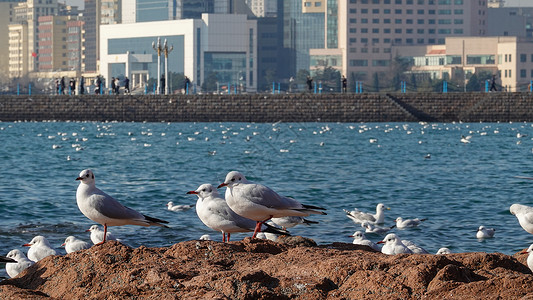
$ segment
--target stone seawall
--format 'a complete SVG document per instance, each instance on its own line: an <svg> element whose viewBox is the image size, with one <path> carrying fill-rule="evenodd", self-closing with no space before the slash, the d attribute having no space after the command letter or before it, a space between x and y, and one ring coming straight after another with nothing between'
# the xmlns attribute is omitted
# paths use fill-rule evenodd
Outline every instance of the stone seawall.
<svg viewBox="0 0 533 300"><path fill-rule="evenodd" d="M121 96L108 95L56 96L33 95L29 96L0 96L0 121L31 121L54 120L62 121L71 120L81 121L190 122L341 122L414 122L421 121L444 122L458 121L471 122L484 122L533 121L533 95L529 93L419 93L395 94L324 94L320 95L300 94L291 94L217 95Z"/></svg>

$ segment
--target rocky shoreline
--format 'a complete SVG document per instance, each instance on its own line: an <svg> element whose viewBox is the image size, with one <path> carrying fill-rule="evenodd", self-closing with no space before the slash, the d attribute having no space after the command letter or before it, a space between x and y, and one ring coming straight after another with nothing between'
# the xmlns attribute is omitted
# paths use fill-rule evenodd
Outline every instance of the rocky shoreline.
<svg viewBox="0 0 533 300"><path fill-rule="evenodd" d="M40 261L14 278L0 282L0 299L121 299L125 298L146 299L481 299L533 299L533 276L525 263L527 255L517 254L510 256L499 253L463 253L443 255L384 255L364 246L341 243L317 246L312 240L300 237L286 237L277 242L250 238L225 244L212 241L190 241L177 243L170 247L156 248L141 247L134 249L115 241L63 256L50 256Z"/></svg>

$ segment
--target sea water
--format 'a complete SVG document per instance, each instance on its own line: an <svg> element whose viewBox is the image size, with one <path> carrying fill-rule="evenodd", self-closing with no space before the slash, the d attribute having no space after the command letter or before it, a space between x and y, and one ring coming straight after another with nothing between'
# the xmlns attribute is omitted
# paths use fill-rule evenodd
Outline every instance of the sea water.
<svg viewBox="0 0 533 300"><path fill-rule="evenodd" d="M60 253L66 253L60 246L70 234L90 243L88 228L94 224L79 211L75 197L80 170L89 168L94 171L98 187L125 205L147 215L169 221L170 228L127 226L108 228L112 233L130 246L165 247L178 242L196 239L207 233L215 240L222 240L221 235L204 226L198 218L194 208L183 212L173 212L165 209L168 201L178 204L196 204L197 197L186 193L204 183L221 184L229 171L238 170L250 180L267 185L283 195L292 197L303 203L327 208L327 216L313 215L307 218L321 223L309 226L296 226L289 231L293 234L308 237L320 244L339 242L351 243L350 234L363 228L346 217L343 209L373 212L378 202L388 206L384 225L392 226L396 217L428 219L418 227L391 231L433 253L443 246L455 252L497 252L512 254L533 244L533 236L523 230L508 209L514 202L533 206L533 181L519 177L533 177L533 123L277 123L273 124L235 123L15 122L0 124L0 254L4 255L12 249L28 250L21 246L37 235L44 235ZM494 239L476 240L476 230L480 225L497 229ZM252 233L232 234L232 240L242 239ZM380 241L384 236L366 235L373 241ZM461 136L471 136L468 143L461 142Z"/></svg>

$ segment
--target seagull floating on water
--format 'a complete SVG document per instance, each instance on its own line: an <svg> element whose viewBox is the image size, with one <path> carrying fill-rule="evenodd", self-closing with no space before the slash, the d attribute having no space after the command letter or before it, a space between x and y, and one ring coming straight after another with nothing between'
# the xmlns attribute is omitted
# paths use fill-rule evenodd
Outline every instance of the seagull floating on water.
<svg viewBox="0 0 533 300"><path fill-rule="evenodd" d="M415 227L419 225L422 222L428 219L425 218L423 219L416 218L412 219L404 219L400 217L397 217L395 221L396 221L396 226L398 229L402 229L410 227Z"/></svg>
<svg viewBox="0 0 533 300"><path fill-rule="evenodd" d="M160 226L167 227L162 223L168 223L167 221L147 216L123 205L113 198L95 186L95 178L94 174L91 170L87 169L82 171L76 179L81 181L77 189L76 198L79 209L87 218L104 226L104 238L101 244L106 241L107 226L137 225L142 226Z"/></svg>
<svg viewBox="0 0 533 300"><path fill-rule="evenodd" d="M494 236L495 230L494 228L487 228L483 226L480 226L477 231L476 236L478 239L491 238Z"/></svg>
<svg viewBox="0 0 533 300"><path fill-rule="evenodd" d="M305 205L292 198L281 196L273 190L266 186L248 181L244 175L236 171L232 171L227 174L224 182L217 187L227 187L225 195L226 201L231 209L238 214L245 217L256 221L256 227L252 237L254 238L259 231L264 223L272 218L291 216L296 216L305 217L311 214L320 214L325 215L326 213L318 210L326 210L317 206Z"/></svg>
<svg viewBox="0 0 533 300"><path fill-rule="evenodd" d="M357 224L359 224L366 221L367 222L376 224L380 224L384 223L385 214L384 216L385 209L386 210L390 210L390 208L386 207L384 204L380 203L376 205L376 212L375 214L359 211L356 207L353 211L349 211L345 210L344 211L349 218Z"/></svg>
<svg viewBox="0 0 533 300"><path fill-rule="evenodd" d="M172 202L168 202L167 205L167 209L171 211L178 212L184 211L188 210L194 206L192 205L174 205L174 203Z"/></svg>
<svg viewBox="0 0 533 300"><path fill-rule="evenodd" d="M395 227L395 225L388 227L382 227L374 225L368 222L364 222L360 224L365 230L366 233L380 234L381 235L385 234L389 231Z"/></svg>

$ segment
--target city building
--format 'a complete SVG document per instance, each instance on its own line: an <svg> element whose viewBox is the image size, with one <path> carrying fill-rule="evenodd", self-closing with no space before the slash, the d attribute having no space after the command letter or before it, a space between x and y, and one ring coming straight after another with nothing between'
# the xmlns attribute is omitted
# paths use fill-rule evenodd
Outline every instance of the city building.
<svg viewBox="0 0 533 300"><path fill-rule="evenodd" d="M505 91L514 92L528 90L533 77L533 39L528 38L510 37L454 37L446 38L444 44L440 45L416 46L401 46L394 49L398 56L410 60L412 65L409 72L420 74L426 74L434 79L452 79L462 83L463 88L472 74L488 73L496 76L498 83Z"/></svg>
<svg viewBox="0 0 533 300"><path fill-rule="evenodd" d="M98 72L99 38L99 31L100 25L113 24L121 23L123 11L120 0L84 0L85 9L84 14L84 50L81 69L83 72L94 73Z"/></svg>
<svg viewBox="0 0 533 300"><path fill-rule="evenodd" d="M74 18L66 22L67 28L67 69L81 71L85 69L83 64L84 58L83 54L85 51L85 41L84 37L85 33L84 25L84 21L80 20L83 18Z"/></svg>
<svg viewBox="0 0 533 300"><path fill-rule="evenodd" d="M357 80L368 80L375 74L381 75L389 73L395 55L392 49L399 46L430 45L444 44L446 38L456 36L487 36L487 0L470 1L462 0L350 0L348 1L326 1L320 5L325 6L325 43L318 49L310 50L312 64L311 69L315 71L326 66L337 68L341 73L346 75L350 81Z"/></svg>
<svg viewBox="0 0 533 300"><path fill-rule="evenodd" d="M220 85L241 85L248 91L255 91L257 87L257 20L248 20L246 15L210 14L203 14L201 19L191 19L110 25L102 25L100 33L100 72L108 82L111 77L122 77L127 76L130 80L132 87L139 87L144 86L149 78L158 78L157 53L151 45L160 38L162 44L166 39L168 47L173 47L168 56L168 73L182 73L191 80L192 85L199 88L205 79L211 75L216 75ZM164 54L161 58L161 70L164 70Z"/></svg>
<svg viewBox="0 0 533 300"><path fill-rule="evenodd" d="M0 82L4 82L8 79L9 67L9 24L13 22L13 7L17 5L20 0L0 0L0 40L5 41L2 43L0 43Z"/></svg>
<svg viewBox="0 0 533 300"><path fill-rule="evenodd" d="M497 8L488 8L488 23L487 36L508 36L529 37L533 37L533 7L501 7Z"/></svg>
<svg viewBox="0 0 533 300"><path fill-rule="evenodd" d="M249 7L256 17L260 18L269 17L276 17L277 15L278 0L246 0L246 3Z"/></svg>
<svg viewBox="0 0 533 300"><path fill-rule="evenodd" d="M21 22L8 25L9 33L9 39L8 43L9 51L9 66L8 70L9 74L9 78L19 78L24 76L28 74L29 59L28 55L28 27L27 22Z"/></svg>
<svg viewBox="0 0 533 300"><path fill-rule="evenodd" d="M69 18L68 16L51 16L41 16L38 20L38 33L39 44L38 55L38 72L44 72L63 71L68 70L67 32L67 22Z"/></svg>
<svg viewBox="0 0 533 300"><path fill-rule="evenodd" d="M40 16L56 15L59 14L59 5L57 0L28 0L25 2L21 2L16 6L14 8L13 19L13 23L25 23L27 27L27 35L24 34L25 40L28 44L25 48L27 52L26 56L23 60L29 65L25 68L18 68L18 70L25 70L25 72L33 72L38 70L38 51L39 47L38 30L38 20ZM20 29L20 27L12 27L16 30ZM25 73L19 76L25 76L28 73ZM12 34L13 38L16 34Z"/></svg>

